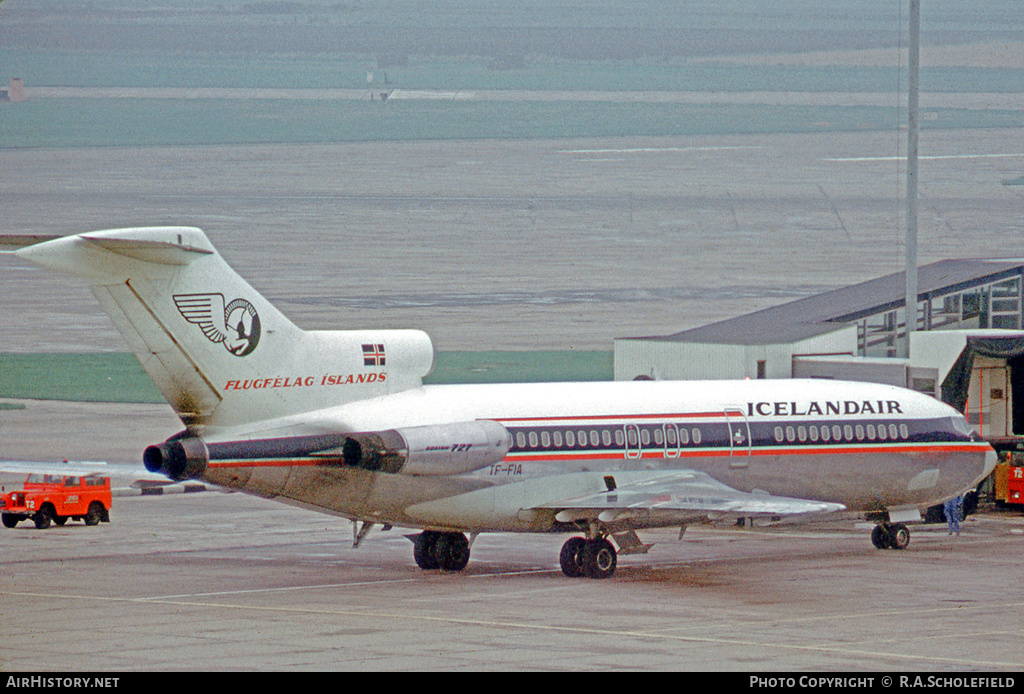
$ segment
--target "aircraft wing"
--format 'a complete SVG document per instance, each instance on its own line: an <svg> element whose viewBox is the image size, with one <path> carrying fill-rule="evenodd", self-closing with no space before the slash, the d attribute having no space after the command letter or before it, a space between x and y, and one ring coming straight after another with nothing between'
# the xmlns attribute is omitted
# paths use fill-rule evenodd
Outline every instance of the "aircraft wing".
<svg viewBox="0 0 1024 694"><path fill-rule="evenodd" d="M679 471L671 473L610 473L604 476L605 490L543 503L535 509L559 510L555 519L565 523L592 518L608 524L655 518L700 518L719 519L723 517L789 516L838 512L846 509L842 504L740 491L715 480L705 473L697 471Z"/></svg>

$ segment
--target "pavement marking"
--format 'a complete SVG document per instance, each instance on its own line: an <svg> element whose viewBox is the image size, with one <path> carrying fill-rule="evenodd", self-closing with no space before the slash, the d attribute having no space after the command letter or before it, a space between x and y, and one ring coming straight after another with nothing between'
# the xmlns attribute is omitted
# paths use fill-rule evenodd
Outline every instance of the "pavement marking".
<svg viewBox="0 0 1024 694"><path fill-rule="evenodd" d="M1009 158L1024 157L1024 153L993 153L989 154L971 154L949 155L920 155L918 160L976 159L999 158ZM906 156L887 155L883 156L841 157L834 157L822 158L822 161L835 162L871 162L906 161Z"/></svg>

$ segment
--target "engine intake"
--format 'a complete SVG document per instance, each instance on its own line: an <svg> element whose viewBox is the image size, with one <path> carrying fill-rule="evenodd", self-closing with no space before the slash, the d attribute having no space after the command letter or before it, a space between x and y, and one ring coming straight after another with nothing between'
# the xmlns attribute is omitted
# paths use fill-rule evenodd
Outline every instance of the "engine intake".
<svg viewBox="0 0 1024 694"><path fill-rule="evenodd" d="M345 465L373 471L414 475L451 475L469 472L503 461L511 447L512 439L507 429L499 423L491 420L479 420L470 422L414 427L376 432L354 434L348 437L342 447L342 458Z"/></svg>
<svg viewBox="0 0 1024 694"><path fill-rule="evenodd" d="M172 480L179 481L199 477L205 472L209 461L209 455L206 445L198 438L192 437L177 439L171 439L161 444L147 447L144 452L143 461L147 471L164 474Z"/></svg>

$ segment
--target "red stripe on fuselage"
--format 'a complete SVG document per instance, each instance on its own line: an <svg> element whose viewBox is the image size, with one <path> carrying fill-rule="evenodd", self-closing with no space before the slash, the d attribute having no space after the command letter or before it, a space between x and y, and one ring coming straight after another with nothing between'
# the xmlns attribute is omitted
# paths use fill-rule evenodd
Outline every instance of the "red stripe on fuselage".
<svg viewBox="0 0 1024 694"><path fill-rule="evenodd" d="M575 459L598 460L621 460L656 459L673 460L683 458L806 455L866 455L882 453L910 454L915 453L984 453L989 446L984 443L940 443L936 444L896 445L846 445L830 447L814 446L779 448L717 448L680 450L678 455L669 455L663 450L644 450L639 455L630 457L623 451L598 451L576 450L549 451L541 453L521 452L509 453L505 459L517 462L562 462ZM212 468L317 466L329 464L327 460L320 458L294 458L290 459L248 459L224 461L211 461L208 466Z"/></svg>

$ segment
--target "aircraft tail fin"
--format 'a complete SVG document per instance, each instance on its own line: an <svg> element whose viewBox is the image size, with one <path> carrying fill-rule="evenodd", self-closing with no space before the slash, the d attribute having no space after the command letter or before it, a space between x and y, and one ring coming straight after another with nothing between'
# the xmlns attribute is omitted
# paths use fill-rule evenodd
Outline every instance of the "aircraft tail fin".
<svg viewBox="0 0 1024 694"><path fill-rule="evenodd" d="M433 349L427 334L411 330L346 331L305 331L296 326L229 267L201 230L189 227L149 227L101 231L65 237L22 248L15 254L37 264L84 278L151 378L190 430L213 426L232 426L290 415L416 387L433 365Z"/></svg>

